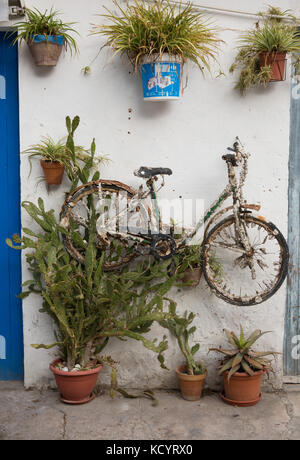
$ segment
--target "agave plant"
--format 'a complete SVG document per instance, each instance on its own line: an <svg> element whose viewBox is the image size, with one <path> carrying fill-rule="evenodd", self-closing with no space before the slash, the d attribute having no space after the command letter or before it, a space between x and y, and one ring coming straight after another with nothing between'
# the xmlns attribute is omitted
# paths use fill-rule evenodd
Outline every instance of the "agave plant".
<svg viewBox="0 0 300 460"><path fill-rule="evenodd" d="M240 333L239 337L233 332L224 329L229 342L234 348L232 349L212 348L208 351L215 351L225 355L225 357L220 367L219 374L223 374L225 371L229 371L228 376L229 381L232 375L238 372L246 372L248 375L253 376L255 371L262 370L266 372L272 371L271 360L267 359L266 357L271 355L280 354L273 351L255 351L251 349L255 342L262 336L270 331L263 332L257 328L248 338L245 338L244 332L242 326L240 326Z"/></svg>
<svg viewBox="0 0 300 460"><path fill-rule="evenodd" d="M156 1L152 3L136 0L133 5L128 5L125 10L114 0L119 15L106 8L107 13L100 16L109 22L104 25L93 25L92 34L100 34L106 38L105 46L110 46L116 54L126 54L134 65L136 69L142 62L144 56L162 55L164 53L180 57L184 62L188 59L195 63L203 73L203 68L210 69L210 60L214 59L221 41L217 36L217 31L207 19L202 14L194 10L192 4L185 4L173 5L168 1Z"/></svg>

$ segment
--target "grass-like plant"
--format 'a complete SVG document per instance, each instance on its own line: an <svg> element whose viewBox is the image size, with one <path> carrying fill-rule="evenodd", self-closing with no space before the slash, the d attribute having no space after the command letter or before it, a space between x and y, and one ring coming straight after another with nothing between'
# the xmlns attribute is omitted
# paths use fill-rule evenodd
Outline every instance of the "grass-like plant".
<svg viewBox="0 0 300 460"><path fill-rule="evenodd" d="M168 1L159 0L152 3L146 3L141 0L135 0L134 4L127 5L126 9L113 0L118 10L118 14L106 8L107 13L99 16L107 20L108 24L93 25L92 34L100 34L106 38L105 46L110 46L115 54L126 54L136 69L142 64L144 56L149 56L155 59L165 53L179 57L184 61L189 60L195 63L203 73L204 68L210 70L210 59L215 60L219 45L221 41L217 35L217 31L207 19L199 12L193 9L193 4L185 4L173 5Z"/></svg>
<svg viewBox="0 0 300 460"><path fill-rule="evenodd" d="M265 86L269 83L272 77L271 66L267 65L260 66L260 57L261 53L267 53L267 55L274 56L279 53L289 53L300 52L300 37L298 33L295 24L290 22L285 22L285 19L293 20L288 10L284 12L277 8L270 7L267 13L261 13L263 20L262 25L257 25L254 29L247 32L240 37L239 42L239 50L234 62L230 68L231 73L236 70L240 71L239 79L236 83L235 88L239 90L243 95L247 89L258 84L262 84Z"/></svg>
<svg viewBox="0 0 300 460"><path fill-rule="evenodd" d="M70 49L71 55L73 52L78 53L78 48L76 40L72 34L79 34L72 26L76 23L73 22L65 23L58 17L60 13L52 8L43 12L34 7L33 9L25 8L25 20L14 24L10 33L10 35L16 34L13 41L15 43L24 41L28 43L37 35L44 35L47 41L48 36L63 36L65 47Z"/></svg>
<svg viewBox="0 0 300 460"><path fill-rule="evenodd" d="M252 350L252 346L260 337L269 332L263 332L260 330L256 330L246 338L245 337L243 328L240 325L240 333L239 337L233 332L224 329L229 342L233 347L233 349L211 348L210 351L215 351L224 355L225 357L220 367L219 374L222 374L226 371L228 371L228 381L234 373L241 372L246 372L248 375L253 376L255 371L259 371L262 370L266 372L272 371L271 361L265 357L279 353L271 351L263 351L261 352Z"/></svg>

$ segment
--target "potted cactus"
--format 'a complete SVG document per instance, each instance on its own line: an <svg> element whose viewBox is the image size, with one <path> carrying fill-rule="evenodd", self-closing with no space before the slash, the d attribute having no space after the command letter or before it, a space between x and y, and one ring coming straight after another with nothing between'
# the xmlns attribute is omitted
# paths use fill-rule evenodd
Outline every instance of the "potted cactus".
<svg viewBox="0 0 300 460"><path fill-rule="evenodd" d="M16 34L13 43L25 41L27 44L34 60L37 66L55 66L57 63L63 48L70 49L71 55L74 50L76 54L78 50L76 41L72 35L73 33L77 33L72 26L75 23L65 23L58 18L59 12L52 9L49 11L42 12L35 8L32 9L26 8L25 13L26 17L25 21L17 22L12 28L11 35Z"/></svg>
<svg viewBox="0 0 300 460"><path fill-rule="evenodd" d="M168 1L159 0L152 3L136 0L133 5L127 5L126 10L115 1L119 14L107 9L107 14L101 15L108 23L93 26L92 34L100 34L106 38L105 46L110 46L115 54L125 54L131 62L135 70L141 70L144 101L178 100L180 96L183 64L188 60L194 62L202 73L205 68L210 70L210 60L214 60L220 41L217 36L216 29L204 18L203 14L195 10L191 4L183 4L173 5Z"/></svg>
<svg viewBox="0 0 300 460"><path fill-rule="evenodd" d="M219 372L223 376L224 382L224 393L221 394L222 399L227 403L231 405L244 406L251 406L257 404L261 398L261 383L263 375L272 371L271 361L266 356L278 354L272 351L256 351L252 350L253 344L262 336L267 333L260 330L256 330L246 338L242 326L240 326L240 333L239 337L233 332L224 329L229 342L233 347L233 349L211 348L210 351L215 351L220 353L225 356L221 364Z"/></svg>
<svg viewBox="0 0 300 460"><path fill-rule="evenodd" d="M196 327L190 327L195 317L194 313L186 311L182 317L178 317L167 320L160 321L161 325L169 330L173 336L177 339L178 345L185 359L185 363L180 365L176 368L176 372L182 396L186 400L191 401L195 401L201 398L203 388L207 372L205 365L201 360L195 360L195 355L201 346L197 343L191 347L189 343L190 338L196 330Z"/></svg>

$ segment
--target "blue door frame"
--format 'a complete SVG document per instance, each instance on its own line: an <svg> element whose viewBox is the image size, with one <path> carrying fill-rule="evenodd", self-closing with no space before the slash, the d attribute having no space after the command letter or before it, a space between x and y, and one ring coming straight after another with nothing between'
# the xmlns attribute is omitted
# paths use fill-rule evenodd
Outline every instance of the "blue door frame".
<svg viewBox="0 0 300 460"><path fill-rule="evenodd" d="M21 279L21 252L10 249L5 243L5 239L16 233L20 233L21 228L20 217L20 166L19 143L19 110L18 87L18 51L17 46L11 46L11 40L6 38L4 32L0 32L0 291L1 295L0 308L0 380L22 380L24 372L23 367L23 340L22 305L17 296L20 291Z"/></svg>

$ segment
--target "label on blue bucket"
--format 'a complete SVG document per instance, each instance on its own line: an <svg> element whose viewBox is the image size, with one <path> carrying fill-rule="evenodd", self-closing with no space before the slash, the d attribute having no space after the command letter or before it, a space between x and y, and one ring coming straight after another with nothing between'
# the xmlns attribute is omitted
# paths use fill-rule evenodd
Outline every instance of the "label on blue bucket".
<svg viewBox="0 0 300 460"><path fill-rule="evenodd" d="M44 36L46 35L34 35L32 38L33 42L38 43L47 42L56 44L62 46L64 45L64 37L60 35L54 36L50 35Z"/></svg>
<svg viewBox="0 0 300 460"><path fill-rule="evenodd" d="M146 63L141 66L142 81L143 87L143 95L145 99L150 98L180 98L180 87L181 67L181 63L171 62L155 62L153 63Z"/></svg>

